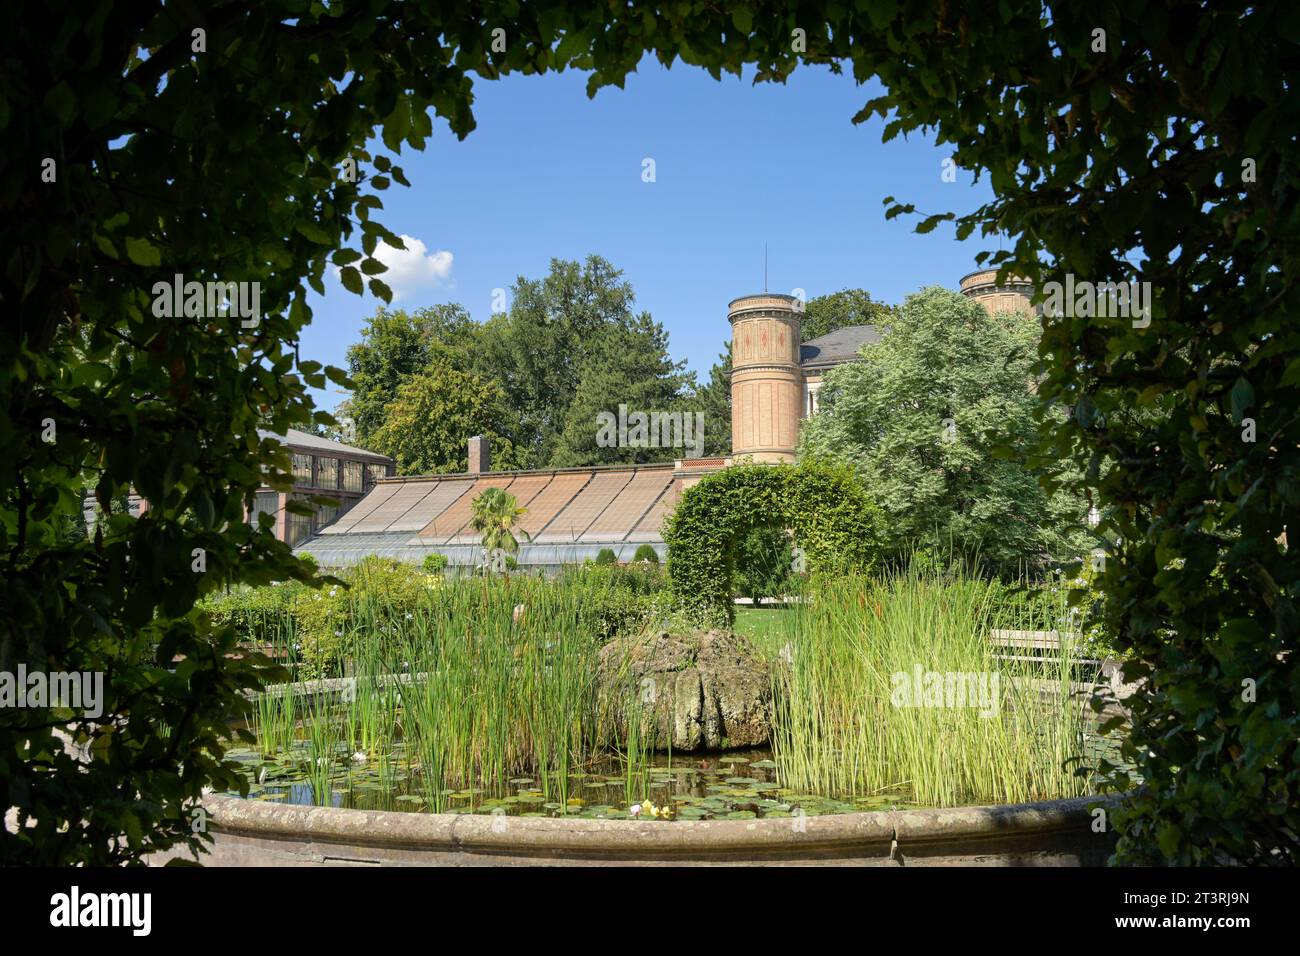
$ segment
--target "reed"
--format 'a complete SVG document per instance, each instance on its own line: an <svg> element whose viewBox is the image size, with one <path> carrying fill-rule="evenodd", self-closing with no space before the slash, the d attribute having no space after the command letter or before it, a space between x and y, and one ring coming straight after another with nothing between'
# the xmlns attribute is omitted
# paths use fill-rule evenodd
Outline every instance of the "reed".
<svg viewBox="0 0 1300 956"><path fill-rule="evenodd" d="M625 735L620 747L616 744L616 752L624 781L624 795L627 806L646 800L649 794L651 767L650 759L653 753L655 720L652 707L648 708L640 688L633 686L628 689L624 706L624 719Z"/></svg>
<svg viewBox="0 0 1300 956"><path fill-rule="evenodd" d="M417 766L427 801L437 809L446 805L446 790L477 790L499 796L509 778L525 774L539 778L548 800L566 796L569 774L591 758L594 743L596 654L597 641L579 625L580 609L572 592L529 577L450 580L428 604L396 616L380 608L358 608L350 655L357 679L356 726L363 748L388 749L399 726L409 759ZM379 677L383 674L401 676L382 686ZM526 609L517 621L514 608L522 605Z"/></svg>
<svg viewBox="0 0 1300 956"><path fill-rule="evenodd" d="M306 775L312 789L313 800L317 805L330 806L333 802L333 790L332 783L340 750L339 722L336 714L332 713L323 693L307 696L305 719L307 731L307 758Z"/></svg>
<svg viewBox="0 0 1300 956"><path fill-rule="evenodd" d="M774 752L784 782L797 790L858 796L896 790L917 802L935 806L1014 802L1079 795L1087 787L1067 762L1082 753L1086 719L1075 693L1081 674L1067 646L1046 664L1002 659L987 634L997 622L996 586L959 571L942 573L912 568L880 579L846 578L821 582L795 612L792 645L774 680ZM956 703L977 685L989 695L984 701Z"/></svg>

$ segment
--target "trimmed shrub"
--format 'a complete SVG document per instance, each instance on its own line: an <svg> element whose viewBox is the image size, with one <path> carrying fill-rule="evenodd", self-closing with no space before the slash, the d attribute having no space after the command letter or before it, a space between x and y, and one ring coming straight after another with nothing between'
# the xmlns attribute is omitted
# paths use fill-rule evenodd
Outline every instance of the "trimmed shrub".
<svg viewBox="0 0 1300 956"><path fill-rule="evenodd" d="M393 559L371 556L315 588L294 582L255 588L245 588L209 599L202 606L216 626L233 626L242 640L252 644L286 642L298 645L298 656L304 677L327 676L335 672L350 632L360 620L379 628L408 614L435 597L443 582L413 566Z"/></svg>
<svg viewBox="0 0 1300 956"><path fill-rule="evenodd" d="M706 476L683 493L664 533L668 546L668 569L672 590L684 607L695 609L703 619L716 624L730 624L734 617L733 580L738 552L752 529L766 527L789 529L804 554L809 572L860 572L870 569L879 559L884 538L883 514L848 467L807 459L796 465L737 465Z"/></svg>
<svg viewBox="0 0 1300 956"><path fill-rule="evenodd" d="M578 604L583 625L603 641L621 635L635 633L665 616L663 608L666 591L666 576L660 566L647 563L626 566L589 564L564 569L556 580L556 587L572 589L580 593Z"/></svg>
<svg viewBox="0 0 1300 956"><path fill-rule="evenodd" d="M659 564L659 557L657 552L651 544L643 543L637 548L633 558L634 562L647 562L655 564Z"/></svg>
<svg viewBox="0 0 1300 956"><path fill-rule="evenodd" d="M232 627L242 639L253 644L265 644L292 639L292 633L286 633L286 624L296 603L304 595L315 594L314 589L296 581L275 583L260 587L240 587L227 593L220 593L207 597L197 606L209 616L214 628Z"/></svg>
<svg viewBox="0 0 1300 956"><path fill-rule="evenodd" d="M595 559L595 564L599 566L610 566L617 564L617 558L615 552L609 548L602 548Z"/></svg>
<svg viewBox="0 0 1300 956"><path fill-rule="evenodd" d="M446 555L436 552L425 556L422 563L422 567L425 572L432 573L441 573L447 568L449 561Z"/></svg>

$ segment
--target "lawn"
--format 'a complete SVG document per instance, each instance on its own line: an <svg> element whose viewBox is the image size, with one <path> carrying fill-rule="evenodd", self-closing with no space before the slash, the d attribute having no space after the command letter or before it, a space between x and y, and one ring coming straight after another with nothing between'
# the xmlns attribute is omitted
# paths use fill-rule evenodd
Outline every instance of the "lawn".
<svg viewBox="0 0 1300 956"><path fill-rule="evenodd" d="M774 657L785 643L793 638L795 623L795 609L786 607L737 607L734 627L735 631L752 639L765 656Z"/></svg>

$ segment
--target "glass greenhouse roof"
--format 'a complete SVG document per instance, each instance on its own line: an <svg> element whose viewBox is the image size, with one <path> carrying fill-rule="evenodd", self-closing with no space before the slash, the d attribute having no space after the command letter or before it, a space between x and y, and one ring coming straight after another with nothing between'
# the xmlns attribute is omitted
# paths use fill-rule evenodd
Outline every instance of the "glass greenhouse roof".
<svg viewBox="0 0 1300 956"><path fill-rule="evenodd" d="M522 544L517 560L523 566L552 567L596 557L602 548L611 548L621 560L630 560L638 544L649 543L663 556L662 521L672 510L681 491L670 463L653 465L399 479L384 480L340 518L295 550L313 555L323 566L348 566L373 553L419 564L429 553L444 553L453 565L476 565L484 559L477 535L470 526L473 500L487 487L500 487L511 493L526 511L519 526L534 539L531 544Z"/></svg>

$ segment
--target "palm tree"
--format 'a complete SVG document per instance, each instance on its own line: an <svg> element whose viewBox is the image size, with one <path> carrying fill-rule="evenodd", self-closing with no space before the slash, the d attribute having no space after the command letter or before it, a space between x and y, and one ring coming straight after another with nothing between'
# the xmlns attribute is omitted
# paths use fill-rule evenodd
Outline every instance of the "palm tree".
<svg viewBox="0 0 1300 956"><path fill-rule="evenodd" d="M475 498L472 504L471 528L480 533L483 547L489 555L498 548L511 555L518 553L519 544L515 534L522 535L526 541L531 541L530 536L518 526L519 519L526 513L526 509L518 507L515 497L500 488L488 488Z"/></svg>

